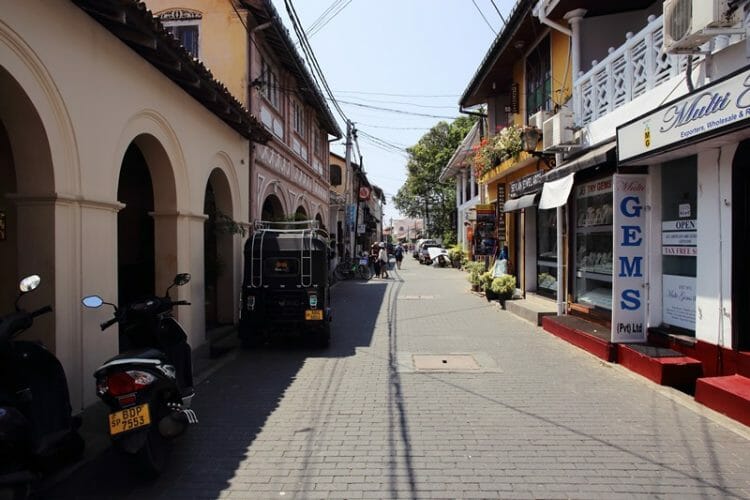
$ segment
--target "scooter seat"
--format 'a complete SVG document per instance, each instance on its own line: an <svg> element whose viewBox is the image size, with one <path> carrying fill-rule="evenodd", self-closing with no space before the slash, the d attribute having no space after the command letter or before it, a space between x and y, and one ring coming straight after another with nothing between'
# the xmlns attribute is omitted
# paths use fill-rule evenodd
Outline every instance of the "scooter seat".
<svg viewBox="0 0 750 500"><path fill-rule="evenodd" d="M111 358L104 363L104 366L114 362L121 362L129 360L145 360L149 359L162 361L163 362L168 361L165 353L157 349L151 348L145 348L143 349L129 350Z"/></svg>

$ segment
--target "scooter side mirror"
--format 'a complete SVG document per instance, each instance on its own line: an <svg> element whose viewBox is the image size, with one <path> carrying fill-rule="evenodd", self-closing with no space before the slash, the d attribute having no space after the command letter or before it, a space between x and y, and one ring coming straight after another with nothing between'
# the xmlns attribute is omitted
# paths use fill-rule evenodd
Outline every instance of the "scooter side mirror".
<svg viewBox="0 0 750 500"><path fill-rule="evenodd" d="M85 307L90 308L98 308L104 304L104 302L102 298L96 295L90 295L92 296L87 296L83 298L81 302Z"/></svg>
<svg viewBox="0 0 750 500"><path fill-rule="evenodd" d="M174 280L173 285L180 286L186 284L190 281L191 277L192 276L188 273L181 273L176 275Z"/></svg>
<svg viewBox="0 0 750 500"><path fill-rule="evenodd" d="M37 275L31 275L22 279L19 283L19 289L22 294L29 292L37 288L41 281L41 278Z"/></svg>

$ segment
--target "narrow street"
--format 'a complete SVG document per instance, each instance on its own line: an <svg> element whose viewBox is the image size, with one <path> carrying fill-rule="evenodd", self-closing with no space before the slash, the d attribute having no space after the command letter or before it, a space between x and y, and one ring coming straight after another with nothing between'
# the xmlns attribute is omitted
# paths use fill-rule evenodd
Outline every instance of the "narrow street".
<svg viewBox="0 0 750 500"><path fill-rule="evenodd" d="M152 483L130 475L110 450L42 496L55 499L148 498L585 498L680 497L750 498L750 431L699 408L689 397L646 381L618 366L607 364L470 293L465 272L421 266L408 255L401 271L392 271L390 280L340 282L333 288L334 314L332 347L324 351L282 346L233 353L225 364L199 385L194 407L201 420L177 443L167 473ZM418 354L438 355L436 369Z"/></svg>

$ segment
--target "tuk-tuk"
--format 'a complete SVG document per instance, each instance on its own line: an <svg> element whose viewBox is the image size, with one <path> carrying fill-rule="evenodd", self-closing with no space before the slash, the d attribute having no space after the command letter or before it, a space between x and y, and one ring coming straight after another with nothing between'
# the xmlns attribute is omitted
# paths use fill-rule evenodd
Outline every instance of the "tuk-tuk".
<svg viewBox="0 0 750 500"><path fill-rule="evenodd" d="M253 233L246 243L244 251L245 265L241 299L239 337L244 347L257 347L272 337L298 335L312 339L317 346L324 347L329 345L331 316L329 290L329 238L326 232L318 227L318 221L283 222L255 221Z"/></svg>

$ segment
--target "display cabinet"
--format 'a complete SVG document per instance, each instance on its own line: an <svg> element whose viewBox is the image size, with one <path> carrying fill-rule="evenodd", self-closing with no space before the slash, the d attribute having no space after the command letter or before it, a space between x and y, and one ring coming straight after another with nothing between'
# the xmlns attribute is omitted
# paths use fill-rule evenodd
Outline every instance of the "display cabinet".
<svg viewBox="0 0 750 500"><path fill-rule="evenodd" d="M575 219L575 292L574 296L576 302L609 310L612 310L612 275L613 271L612 256L613 247L612 202L613 204L611 178L580 185L576 188Z"/></svg>

